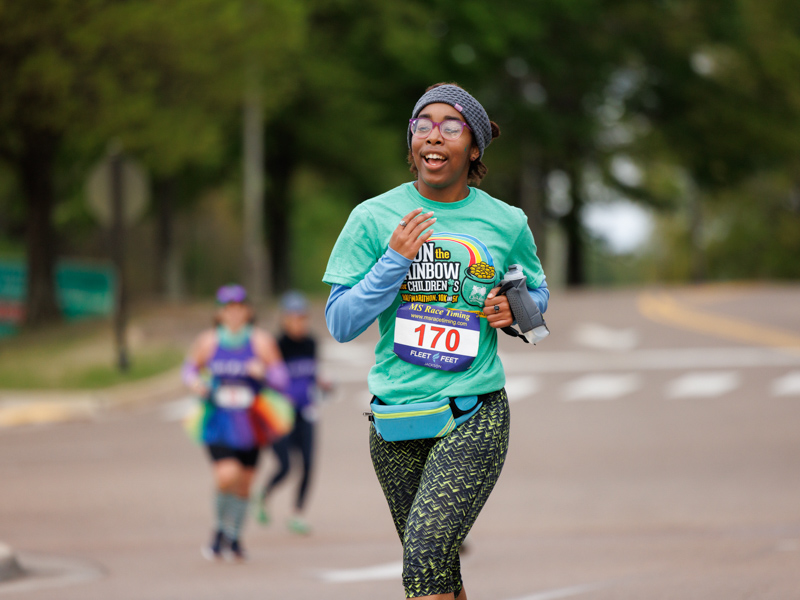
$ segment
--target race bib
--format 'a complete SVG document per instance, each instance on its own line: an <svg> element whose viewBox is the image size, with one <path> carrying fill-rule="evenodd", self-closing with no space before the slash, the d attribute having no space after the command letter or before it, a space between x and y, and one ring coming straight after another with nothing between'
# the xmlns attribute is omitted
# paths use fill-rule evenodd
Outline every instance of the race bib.
<svg viewBox="0 0 800 600"><path fill-rule="evenodd" d="M233 409L245 409L250 407L256 398L253 390L250 386L236 385L222 385L214 391L214 401L216 405L222 408Z"/></svg>
<svg viewBox="0 0 800 600"><path fill-rule="evenodd" d="M480 320L476 313L412 302L401 305L398 309L395 325L394 352L403 360L412 364L437 369L456 372L467 370L477 356L480 339Z"/></svg>

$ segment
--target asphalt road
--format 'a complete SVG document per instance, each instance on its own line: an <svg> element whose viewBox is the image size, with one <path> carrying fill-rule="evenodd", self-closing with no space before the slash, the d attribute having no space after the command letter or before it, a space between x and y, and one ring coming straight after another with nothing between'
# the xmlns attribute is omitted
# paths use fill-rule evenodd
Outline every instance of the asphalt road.
<svg viewBox="0 0 800 600"><path fill-rule="evenodd" d="M501 340L512 406L512 446L502 477L473 530L462 565L470 600L659 600L800 599L800 286L735 286L554 294L547 317L553 335L534 349L508 337ZM200 557L199 548L209 537L211 520L211 481L204 453L184 436L178 418L187 404L181 396L88 413L73 421L0 428L0 541L8 544L29 576L0 583L0 596L41 600L277 598L343 600L403 597L399 577L401 550L368 457L364 411L369 398L364 382L376 334L373 329L351 344L323 341L323 371L338 383L337 393L321 410L317 466L309 515L315 531L308 537L293 536L284 525L292 499L292 483L280 490L270 528L249 522L245 536L251 557L247 564L210 564ZM271 457L262 464L261 478L275 465ZM315 329L325 333L319 314Z"/></svg>

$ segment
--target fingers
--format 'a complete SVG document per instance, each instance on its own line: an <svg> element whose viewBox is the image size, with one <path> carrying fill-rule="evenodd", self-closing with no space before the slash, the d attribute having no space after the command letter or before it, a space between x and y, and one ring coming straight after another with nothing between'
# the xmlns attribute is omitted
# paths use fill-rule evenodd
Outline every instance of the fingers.
<svg viewBox="0 0 800 600"><path fill-rule="evenodd" d="M406 257L413 260L416 256L421 246L430 238L433 233L432 226L437 220L433 217L433 211L423 213L421 207L406 215L398 224L390 240L389 247Z"/></svg>
<svg viewBox="0 0 800 600"><path fill-rule="evenodd" d="M506 295L496 296L496 291L500 288L494 288L488 295L484 305L483 311L489 324L494 328L500 328L512 325L514 321Z"/></svg>
<svg viewBox="0 0 800 600"><path fill-rule="evenodd" d="M415 231L420 233L426 229L430 227L435 223L437 219L433 216L435 212L431 211L427 213L421 213L413 219L412 223L414 226ZM432 234L432 230L430 233Z"/></svg>
<svg viewBox="0 0 800 600"><path fill-rule="evenodd" d="M500 285L496 287L492 288L488 294L487 295L487 301L494 298L499 290L500 290Z"/></svg>
<svg viewBox="0 0 800 600"><path fill-rule="evenodd" d="M417 208L404 216L398 224L398 227L404 228L414 220L418 216L422 213L423 209L421 208Z"/></svg>
<svg viewBox="0 0 800 600"><path fill-rule="evenodd" d="M435 212L431 211L424 213L422 208L418 208L405 216L398 224L398 228L405 230L410 233L415 229L422 227L422 230L436 220L431 218Z"/></svg>

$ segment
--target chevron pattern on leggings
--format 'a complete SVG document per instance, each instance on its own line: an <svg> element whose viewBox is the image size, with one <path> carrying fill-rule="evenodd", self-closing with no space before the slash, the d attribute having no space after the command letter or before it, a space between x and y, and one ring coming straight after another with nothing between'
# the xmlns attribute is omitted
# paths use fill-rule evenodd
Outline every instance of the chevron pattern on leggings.
<svg viewBox="0 0 800 600"><path fill-rule="evenodd" d="M375 471L389 505L390 511L404 550L403 584L408 598L447 593L459 594L463 586L460 571L459 548L485 503L501 472L508 448L509 430L509 409L505 389L487 396L481 409L470 419L444 438L389 442L382 440L370 426L370 450Z"/></svg>

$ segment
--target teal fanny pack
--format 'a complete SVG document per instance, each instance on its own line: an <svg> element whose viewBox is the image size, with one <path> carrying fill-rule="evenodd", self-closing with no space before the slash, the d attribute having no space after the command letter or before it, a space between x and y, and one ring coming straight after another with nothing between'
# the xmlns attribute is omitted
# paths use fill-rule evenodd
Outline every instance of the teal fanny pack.
<svg viewBox="0 0 800 600"><path fill-rule="evenodd" d="M483 396L462 396L438 401L399 405L387 405L375 396L370 405L372 413L365 413L374 424L377 433L383 440L392 442L398 441L444 437L476 413L483 404Z"/></svg>

